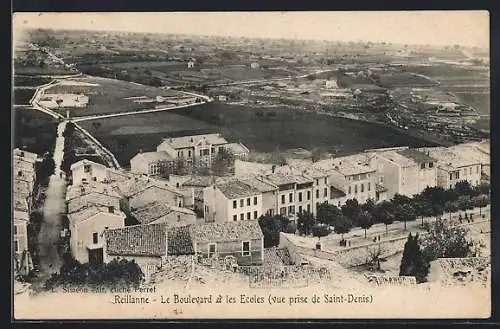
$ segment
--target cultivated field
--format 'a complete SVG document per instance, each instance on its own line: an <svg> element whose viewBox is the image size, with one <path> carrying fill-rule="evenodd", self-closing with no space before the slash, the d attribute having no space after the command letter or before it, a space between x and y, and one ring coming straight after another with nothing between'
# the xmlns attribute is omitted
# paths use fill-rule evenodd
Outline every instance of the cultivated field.
<svg viewBox="0 0 500 329"><path fill-rule="evenodd" d="M29 102L33 96L36 90L36 89L15 88L12 90L14 91L14 95L13 104L18 105L29 105Z"/></svg>
<svg viewBox="0 0 500 329"><path fill-rule="evenodd" d="M135 111L145 109L150 109L155 107L155 103L139 103L127 98L144 96L154 98L157 96L162 96L166 97L177 96L181 97L185 95L174 91L169 91L154 87L140 85L124 81L114 80L96 77L77 78L73 81L86 83L91 85L70 85L68 84L56 85L47 89L45 94L56 94L60 93L83 94L89 97L89 103L87 107L83 108L70 108L70 116L84 116L98 114L114 113ZM65 112L65 108L61 107L61 111Z"/></svg>
<svg viewBox="0 0 500 329"><path fill-rule="evenodd" d="M52 152L56 137L57 121L49 115L28 107L25 108L20 107L13 109L13 129L14 147L26 147L27 151L33 152L41 155L47 151Z"/></svg>

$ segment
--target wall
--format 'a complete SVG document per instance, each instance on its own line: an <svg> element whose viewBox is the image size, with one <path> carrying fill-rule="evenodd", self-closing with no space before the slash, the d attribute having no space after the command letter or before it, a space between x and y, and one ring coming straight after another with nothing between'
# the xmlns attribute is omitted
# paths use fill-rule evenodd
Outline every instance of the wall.
<svg viewBox="0 0 500 329"><path fill-rule="evenodd" d="M258 265L262 264L263 250L263 239L257 239L259 240L253 239L255 240L250 240L250 246L251 256L242 256L242 242L247 240L236 241L226 242L218 242L216 249L218 256L223 258L230 255L236 257L238 264L243 266L248 265ZM208 257L208 252L209 242L195 242L195 249L197 254L203 257Z"/></svg>
<svg viewBox="0 0 500 329"><path fill-rule="evenodd" d="M131 173L142 174L148 174L149 170L149 163L148 163L141 157L135 157L130 160Z"/></svg>
<svg viewBox="0 0 500 329"><path fill-rule="evenodd" d="M14 234L14 238L18 243L18 250L16 253L19 257L26 250L28 250L28 245L27 226L27 222L26 220L18 219L14 219L14 224L17 230L17 234Z"/></svg>
<svg viewBox="0 0 500 329"><path fill-rule="evenodd" d="M86 173L84 171L84 164L72 169L72 179L73 185L77 185L82 183L82 179L86 179L87 182L93 181L95 176L97 182L104 182L107 178L107 171L105 167L98 165L94 165L90 164L91 168L90 172Z"/></svg>
<svg viewBox="0 0 500 329"><path fill-rule="evenodd" d="M75 226L70 227L71 233L70 244L73 257L81 263L88 263L88 254L87 247L93 244L93 232L98 232L98 241L97 245L104 245L104 240L103 233L106 226L110 229L124 227L124 216L118 214L104 213L100 213L87 219L75 224Z"/></svg>
<svg viewBox="0 0 500 329"><path fill-rule="evenodd" d="M375 165L376 163L379 180L376 182L382 185L388 189L387 194L387 198L390 199L397 193L401 193L400 184L401 168L400 166L377 154L374 158ZM383 177L383 181L381 182L379 177Z"/></svg>
<svg viewBox="0 0 500 329"><path fill-rule="evenodd" d="M261 194L255 195L248 197L242 198L226 201L227 207L228 207L227 212L227 217L219 219L222 221L234 221L234 215L236 215L238 221L241 220L241 214L245 215L244 216L244 220L248 220L247 214L250 213L250 220L257 220L262 214L262 196ZM233 201L236 201L237 207L233 209ZM240 201L243 200L244 207L240 207ZM257 198L257 205L254 204L254 198ZM247 200L250 199L250 206L247 205ZM255 212L257 212L257 216L255 216Z"/></svg>
<svg viewBox="0 0 500 329"><path fill-rule="evenodd" d="M158 187L154 186L150 186L150 187L134 195L129 198L129 206L136 209L144 206L148 204L148 203L157 202L177 207L179 206L178 202L181 201L181 208L183 204L182 198L175 193L171 191Z"/></svg>
<svg viewBox="0 0 500 329"><path fill-rule="evenodd" d="M184 226L194 224L196 224L196 215L194 214L190 214L181 212L173 211L165 216L161 217L150 223L151 224L164 223L168 223L170 227L171 226Z"/></svg>
<svg viewBox="0 0 500 329"><path fill-rule="evenodd" d="M206 222L213 222L211 221L221 222L228 221L228 208L231 206L229 200L223 195L219 189L215 189L214 186L210 186L203 189L203 200L204 204L203 208L204 214L204 218Z"/></svg>
<svg viewBox="0 0 500 329"><path fill-rule="evenodd" d="M277 191L268 191L270 192L266 192L262 193L262 214L266 214L271 209L274 216L277 212L277 206L276 197L275 193L277 193Z"/></svg>

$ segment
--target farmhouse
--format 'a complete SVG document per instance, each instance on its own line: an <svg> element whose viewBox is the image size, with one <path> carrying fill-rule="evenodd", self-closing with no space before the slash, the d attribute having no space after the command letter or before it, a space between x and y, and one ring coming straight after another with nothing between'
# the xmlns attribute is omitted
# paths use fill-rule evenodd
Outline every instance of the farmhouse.
<svg viewBox="0 0 500 329"><path fill-rule="evenodd" d="M142 174L150 176L156 176L165 173L167 169L172 167L173 165L174 158L166 152L160 150L156 152L141 152L136 155L130 160L131 172L137 174Z"/></svg>
<svg viewBox="0 0 500 329"><path fill-rule="evenodd" d="M383 184L387 189L387 197L391 198L396 194L405 195L411 197L421 192L427 187L435 187L437 183L437 168L435 165L437 160L418 150L405 148L376 152L375 151L373 160L377 167L377 174L379 178L379 183Z"/></svg>
<svg viewBox="0 0 500 329"><path fill-rule="evenodd" d="M72 184L76 185L93 181L96 182L105 182L108 178L108 172L107 167L101 164L97 163L85 159L75 163L71 165Z"/></svg>
<svg viewBox="0 0 500 329"><path fill-rule="evenodd" d="M222 222L235 221L256 220L262 215L262 193L258 190L237 178L232 178L218 182L204 189L203 197L204 203L204 218L206 222Z"/></svg>
<svg viewBox="0 0 500 329"><path fill-rule="evenodd" d="M197 256L203 258L219 257L223 258L228 256L232 256L236 258L238 265L261 265L264 261L264 240L262 232L257 221L238 221L236 222L214 223L207 223L193 226L193 239L194 249Z"/></svg>
<svg viewBox="0 0 500 329"><path fill-rule="evenodd" d="M184 208L172 206L157 202L153 202L136 209L132 213L140 224L151 224L164 223L170 226L184 226L196 223L196 214L191 210Z"/></svg>
<svg viewBox="0 0 500 329"><path fill-rule="evenodd" d="M103 234L105 230L124 227L125 214L114 208L91 205L87 207L83 208L76 212L68 214L70 234L70 244L71 252L75 260L81 263L93 263L97 264L103 262Z"/></svg>

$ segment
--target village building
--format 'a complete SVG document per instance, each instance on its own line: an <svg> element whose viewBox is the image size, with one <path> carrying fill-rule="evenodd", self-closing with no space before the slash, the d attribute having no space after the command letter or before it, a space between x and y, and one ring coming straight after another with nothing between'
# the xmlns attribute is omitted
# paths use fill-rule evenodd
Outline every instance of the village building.
<svg viewBox="0 0 500 329"><path fill-rule="evenodd" d="M33 164L37 162L38 158L38 155L35 153L30 152L17 148L13 150L13 155L15 160L16 160L20 159Z"/></svg>
<svg viewBox="0 0 500 329"><path fill-rule="evenodd" d="M256 175L249 175L245 177L239 177L240 180L245 183L252 187L258 191L262 194L262 214L272 216L276 215L278 207L277 200L278 187L265 179Z"/></svg>
<svg viewBox="0 0 500 329"><path fill-rule="evenodd" d="M112 213L116 210L120 209L120 205L121 196L109 185L102 183L92 182L92 183L81 185L70 185L67 189L66 198L67 212L70 213L77 212L90 206L100 206L109 208Z"/></svg>
<svg viewBox="0 0 500 329"><path fill-rule="evenodd" d="M465 157L477 158L481 163L481 173L488 178L491 177L491 171L490 164L491 160L490 145L490 140L484 140L479 142L473 142L455 145L449 148L452 150L460 155L460 156Z"/></svg>
<svg viewBox="0 0 500 329"><path fill-rule="evenodd" d="M445 189L454 188L457 182L468 181L472 187L480 184L481 180L481 160L475 157L465 155L461 152L456 151L442 147L430 147L428 148L420 148L421 151L438 160L437 167L437 185Z"/></svg>
<svg viewBox="0 0 500 329"><path fill-rule="evenodd" d="M103 249L104 241L103 234L105 230L124 227L125 223L125 214L121 212L116 208L106 207L95 205L90 205L68 215L70 235L70 247L73 258L81 263L87 263L98 264L103 262Z"/></svg>
<svg viewBox="0 0 500 329"><path fill-rule="evenodd" d="M151 224L164 223L170 226L184 226L194 224L196 224L196 214L192 210L185 208L173 206L157 202L153 202L133 210L131 214L140 224Z"/></svg>
<svg viewBox="0 0 500 329"><path fill-rule="evenodd" d="M166 152L160 150L156 152L141 152L135 155L130 161L130 168L132 173L137 174L141 174L151 176L158 176L163 174L167 171L174 166L174 158Z"/></svg>
<svg viewBox="0 0 500 329"><path fill-rule="evenodd" d="M97 163L85 159L75 163L71 165L70 170L71 168L72 184L75 185L81 184L93 181L96 182L103 182L109 180L108 172L108 168L104 165Z"/></svg>
<svg viewBox="0 0 500 329"><path fill-rule="evenodd" d="M373 162L377 168L378 183L387 188L387 197L390 199L396 194L412 197L417 194L422 192L426 187L435 187L437 184L437 160L418 150L406 148L398 148L400 149L373 151Z"/></svg>
<svg viewBox="0 0 500 329"><path fill-rule="evenodd" d="M241 156L245 157L248 153L248 149L242 145L233 145L226 140L221 134L204 134L200 135L166 138L157 146L157 151L160 152L164 151L174 159L181 159L188 165L196 164L199 165L210 166L214 157L222 150L226 150L231 152L236 151L236 156Z"/></svg>
<svg viewBox="0 0 500 329"><path fill-rule="evenodd" d="M127 197L128 204L128 208L131 210L136 209L142 207L147 204L153 202L159 202L163 204L168 205L179 207L184 207L184 196L182 192L175 188L171 187L164 183L157 181L152 181L142 188L138 189L135 193L132 194Z"/></svg>
<svg viewBox="0 0 500 329"><path fill-rule="evenodd" d="M29 213L26 208L22 206L18 207L14 206L14 217L13 232L14 254L14 259L17 271L22 267L22 265L26 260L26 255L28 251L28 244L27 225L29 222Z"/></svg>
<svg viewBox="0 0 500 329"><path fill-rule="evenodd" d="M169 227L163 223L158 224L138 225L123 228L106 230L105 234L104 253L104 262L108 263L114 259L126 259L137 263L145 275L146 281L153 274L161 270L168 265L167 256L193 255L194 251L190 226L176 227Z"/></svg>
<svg viewBox="0 0 500 329"><path fill-rule="evenodd" d="M243 266L258 265L262 265L264 261L264 237L257 221L238 221L232 222L207 223L193 226L193 242L195 254L200 258L224 258L228 256L234 257L238 265Z"/></svg>
<svg viewBox="0 0 500 329"><path fill-rule="evenodd" d="M185 203L185 207L191 208L199 214L203 214L204 203L203 196L203 192L206 187L211 186L218 177L214 176L207 176L187 175L183 176L177 175L169 175L169 181L174 185L179 188L183 191L185 191L185 201L190 200L191 204Z"/></svg>
<svg viewBox="0 0 500 329"><path fill-rule="evenodd" d="M257 220L262 214L262 193L257 189L249 185L243 181L237 178L231 178L226 180L220 181L204 189L203 197L204 203L204 216L205 222L223 222L236 221Z"/></svg>

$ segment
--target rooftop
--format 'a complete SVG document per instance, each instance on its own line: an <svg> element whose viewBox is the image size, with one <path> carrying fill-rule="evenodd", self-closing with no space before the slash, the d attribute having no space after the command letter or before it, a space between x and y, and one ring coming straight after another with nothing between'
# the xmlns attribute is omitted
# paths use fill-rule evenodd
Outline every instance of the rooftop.
<svg viewBox="0 0 500 329"><path fill-rule="evenodd" d="M376 169L370 165L371 153L362 153L358 154L331 159L321 160L312 165L316 168L322 169L328 172L335 170L339 172L345 176L347 176L365 173L374 172Z"/></svg>
<svg viewBox="0 0 500 329"><path fill-rule="evenodd" d="M405 149L407 150L401 150L396 152L399 153L399 154L414 161L414 162L418 164L431 162L435 162L436 160L435 158L431 157L425 153L417 150L415 149Z"/></svg>
<svg viewBox="0 0 500 329"><path fill-rule="evenodd" d="M226 148L233 154L238 154L249 153L249 151L247 147L240 143L230 143L226 145Z"/></svg>
<svg viewBox="0 0 500 329"><path fill-rule="evenodd" d="M180 226L178 227L169 227L167 230L168 237L167 241L168 255L172 255L176 256L181 255L190 255L194 254L194 250L192 238L192 230L191 226Z"/></svg>
<svg viewBox="0 0 500 329"><path fill-rule="evenodd" d="M250 185L243 181L238 178L232 178L234 179L229 179L216 184L217 188L229 199L234 199L239 198L248 197L260 194L259 190Z"/></svg>
<svg viewBox="0 0 500 329"><path fill-rule="evenodd" d="M82 159L84 160L81 160L72 164L70 168L72 170L73 170L78 167L80 167L85 165L89 165L102 168L106 168L106 166L102 164L98 163L86 159Z"/></svg>
<svg viewBox="0 0 500 329"><path fill-rule="evenodd" d="M165 256L167 251L166 239L167 235L167 226L164 224L150 224L148 225L136 225L123 228L107 230L105 232L106 248L108 255L125 255L148 256Z"/></svg>
<svg viewBox="0 0 500 329"><path fill-rule="evenodd" d="M36 153L34 153L19 149L20 148L17 148L13 150L13 155L14 157L18 157L26 159L26 161L33 162L35 162L38 156Z"/></svg>
<svg viewBox="0 0 500 329"><path fill-rule="evenodd" d="M192 210L185 208L176 207L156 202L151 203L133 211L134 217L142 224L148 224L171 213L176 213L180 214L196 216Z"/></svg>
<svg viewBox="0 0 500 329"><path fill-rule="evenodd" d="M454 150L453 148L437 147L430 147L426 148L420 148L419 150L427 153L434 158L438 159L438 167L444 170L455 170L458 168L468 166L481 164L481 161L477 158L468 154L467 156L461 151Z"/></svg>
<svg viewBox="0 0 500 329"><path fill-rule="evenodd" d="M95 193L99 194L113 198L117 198L117 199L121 198L119 194L113 189L113 186L103 183L95 182L91 182L87 184L75 185L70 185L67 189L66 200L70 200L90 194Z"/></svg>
<svg viewBox="0 0 500 329"><path fill-rule="evenodd" d="M251 186L257 190L262 193L276 190L278 187L275 185L269 182L254 175L247 175L249 176L239 178L241 181Z"/></svg>
<svg viewBox="0 0 500 329"><path fill-rule="evenodd" d="M334 199L337 198L345 197L346 195L346 193L341 190L336 188L332 186L330 186L330 198Z"/></svg>
<svg viewBox="0 0 500 329"><path fill-rule="evenodd" d="M293 171L289 168L282 168L272 173L264 176L267 180L274 184L280 186L278 185L293 184L293 183L300 184L311 183L312 179L303 175L297 173L293 173Z"/></svg>
<svg viewBox="0 0 500 329"><path fill-rule="evenodd" d="M263 238L263 234L257 221L236 221L238 222L207 223L193 226L194 236L197 242L220 242L250 240Z"/></svg>
<svg viewBox="0 0 500 329"><path fill-rule="evenodd" d="M164 151L158 151L156 152L141 152L135 155L130 161L144 161L150 163L148 162L165 161L171 161L174 159Z"/></svg>
<svg viewBox="0 0 500 329"><path fill-rule="evenodd" d="M207 187L212 185L214 181L214 179L218 178L214 176L197 176L193 175L187 180L183 183L183 187L184 186Z"/></svg>
<svg viewBox="0 0 500 329"><path fill-rule="evenodd" d="M202 143L212 144L213 145L224 144L228 143L226 139L220 134L203 134L201 135L185 136L181 137L169 138L165 138L162 143L168 143L168 145L175 149L194 147Z"/></svg>
<svg viewBox="0 0 500 329"><path fill-rule="evenodd" d="M109 213L109 212L108 208L103 206L91 205L92 206L88 206L84 207L78 211L68 214L68 218L71 224L72 223L77 223L85 220L95 215L100 213L104 213L113 215L118 216L124 216L124 214L120 212Z"/></svg>

